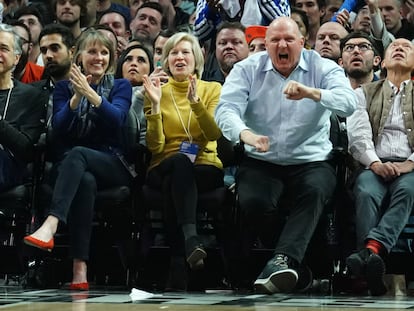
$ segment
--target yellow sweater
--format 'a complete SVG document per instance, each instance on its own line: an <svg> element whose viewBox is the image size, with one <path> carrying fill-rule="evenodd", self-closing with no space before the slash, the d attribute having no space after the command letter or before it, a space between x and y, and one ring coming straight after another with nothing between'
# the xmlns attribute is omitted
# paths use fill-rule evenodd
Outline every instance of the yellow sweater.
<svg viewBox="0 0 414 311"><path fill-rule="evenodd" d="M161 161L169 156L178 152L182 141L189 141L189 137L186 133L185 129L189 129L189 133L192 137L193 142L199 146L199 150L194 164L202 164L213 165L222 169L222 164L217 155L217 147L216 140L221 136L221 132L214 120L214 112L219 100L221 89L221 85L216 82L208 82L197 79L197 94L201 100L196 104L191 104L187 98L187 93L189 81L177 82L171 77L168 82L162 86L162 93L160 105L160 114L151 114L151 101L146 97L144 103L144 112L147 119L147 129L146 136L147 146L152 153L152 157L150 168L157 166ZM191 115L190 126L188 127L190 112L192 110ZM180 121L179 113L181 117Z"/></svg>

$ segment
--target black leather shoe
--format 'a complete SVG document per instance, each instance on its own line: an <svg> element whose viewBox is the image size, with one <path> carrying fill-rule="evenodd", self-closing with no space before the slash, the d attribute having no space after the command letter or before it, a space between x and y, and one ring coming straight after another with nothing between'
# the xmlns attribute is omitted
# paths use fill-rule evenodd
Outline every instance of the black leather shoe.
<svg viewBox="0 0 414 311"><path fill-rule="evenodd" d="M366 268L368 259L371 254L373 254L372 250L368 249L369 248L365 248L360 251L356 253L350 255L346 260L346 264L348 269L348 273L353 276L357 277L362 276L366 274Z"/></svg>
<svg viewBox="0 0 414 311"><path fill-rule="evenodd" d="M187 280L188 278L187 273L187 269L184 257L180 257L172 256L170 260L170 266L168 278L166 283L165 292L183 292L187 290Z"/></svg>
<svg viewBox="0 0 414 311"><path fill-rule="evenodd" d="M191 269L200 269L204 267L204 260L207 256L207 254L205 250L203 245L200 242L198 237L197 236L193 236L191 237L185 241L186 257L186 261L187 261Z"/></svg>
<svg viewBox="0 0 414 311"><path fill-rule="evenodd" d="M370 293L374 296L384 295L387 290L383 279L385 272L385 264L383 260L379 255L374 253L371 249L365 248L360 251L351 255L346 259L346 263L349 273L353 276L359 277L362 276L366 277Z"/></svg>
<svg viewBox="0 0 414 311"><path fill-rule="evenodd" d="M380 296L386 294L387 290L384 280L385 270L385 264L382 258L377 254L371 254L368 259L366 271L368 287L371 295L376 296Z"/></svg>

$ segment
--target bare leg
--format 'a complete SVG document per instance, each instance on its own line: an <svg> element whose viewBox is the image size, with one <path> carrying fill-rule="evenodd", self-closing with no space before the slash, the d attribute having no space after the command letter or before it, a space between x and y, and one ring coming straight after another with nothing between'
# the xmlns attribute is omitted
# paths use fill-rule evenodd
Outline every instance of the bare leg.
<svg viewBox="0 0 414 311"><path fill-rule="evenodd" d="M31 236L41 241L47 242L52 239L57 229L59 221L57 217L50 215L49 215L39 229L34 232Z"/></svg>
<svg viewBox="0 0 414 311"><path fill-rule="evenodd" d="M73 273L72 284L85 283L87 282L87 265L85 261L80 259L74 259L73 262Z"/></svg>

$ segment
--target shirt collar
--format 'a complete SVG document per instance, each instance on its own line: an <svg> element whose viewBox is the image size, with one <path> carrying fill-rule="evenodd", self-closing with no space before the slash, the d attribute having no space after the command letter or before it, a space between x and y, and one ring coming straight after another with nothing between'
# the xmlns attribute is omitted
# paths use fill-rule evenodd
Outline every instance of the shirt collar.
<svg viewBox="0 0 414 311"><path fill-rule="evenodd" d="M301 68L304 71L308 71L309 67L309 64L305 61L304 57L305 49L302 49L300 57L298 64L292 72L293 73L297 68ZM268 56L267 61L264 67L264 71L268 71L273 70L277 72L278 72L273 66L273 64L270 57L269 58Z"/></svg>
<svg viewBox="0 0 414 311"><path fill-rule="evenodd" d="M393 91L394 94L396 95L404 90L405 87L410 80L406 80L401 83L399 87L399 88L393 84L389 79L388 82L390 86Z"/></svg>

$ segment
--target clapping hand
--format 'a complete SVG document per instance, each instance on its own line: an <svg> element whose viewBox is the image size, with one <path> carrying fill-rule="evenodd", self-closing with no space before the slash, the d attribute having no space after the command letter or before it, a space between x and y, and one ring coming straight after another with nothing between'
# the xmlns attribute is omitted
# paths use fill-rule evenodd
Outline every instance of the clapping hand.
<svg viewBox="0 0 414 311"><path fill-rule="evenodd" d="M150 100L152 105L152 114L156 114L159 113L160 104L161 96L161 83L159 78L151 78L147 76L149 75L144 75L143 78L143 84L145 91L146 94Z"/></svg>
<svg viewBox="0 0 414 311"><path fill-rule="evenodd" d="M85 96L87 91L90 89L90 84L92 76L90 75L86 76L82 73L81 69L78 65L72 64L72 65L70 73L70 80L72 84L75 93L79 96Z"/></svg>
<svg viewBox="0 0 414 311"><path fill-rule="evenodd" d="M192 75L190 75L189 78L190 83L189 83L187 95L188 100L192 103L197 103L201 100L200 99L197 94L197 78Z"/></svg>

